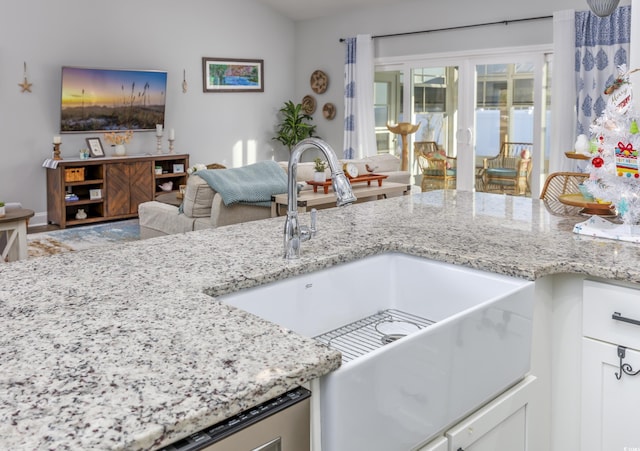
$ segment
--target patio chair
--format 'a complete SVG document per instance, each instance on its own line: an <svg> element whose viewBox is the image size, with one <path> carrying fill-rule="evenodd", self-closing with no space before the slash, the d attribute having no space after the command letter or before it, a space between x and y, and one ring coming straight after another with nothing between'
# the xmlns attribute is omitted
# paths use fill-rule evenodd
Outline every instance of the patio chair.
<svg viewBox="0 0 640 451"><path fill-rule="evenodd" d="M568 205L562 203L557 199L564 194L576 194L581 192L578 186L590 176L586 173L564 172L557 172L548 175L541 193L540 198L544 203L548 211L555 215L568 216L578 215L582 208Z"/></svg>
<svg viewBox="0 0 640 451"><path fill-rule="evenodd" d="M514 142L504 142L501 147L499 155L483 159L483 184L486 191L492 191L509 192L515 195L526 195L530 190L529 183L529 179L532 167L531 155L532 149L532 143Z"/></svg>
<svg viewBox="0 0 640 451"><path fill-rule="evenodd" d="M420 174L422 173L422 169L420 165L421 161L419 157L422 157L438 152L437 143L432 141L414 141L414 152L415 172Z"/></svg>
<svg viewBox="0 0 640 451"><path fill-rule="evenodd" d="M424 191L431 189L442 189L455 188L456 176L456 158L447 156L443 151L438 150L436 143L428 141L414 142L414 151L416 163L420 174L422 174L421 190Z"/></svg>

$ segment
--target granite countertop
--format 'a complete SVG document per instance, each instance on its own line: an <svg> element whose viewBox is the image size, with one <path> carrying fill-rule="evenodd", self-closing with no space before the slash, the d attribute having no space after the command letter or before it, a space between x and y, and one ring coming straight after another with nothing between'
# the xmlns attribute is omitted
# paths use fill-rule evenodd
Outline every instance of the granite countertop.
<svg viewBox="0 0 640 451"><path fill-rule="evenodd" d="M319 211L319 236L303 244L303 257L294 263L282 260L282 217L103 248L26 260L0 266L0 311L3 332L0 339L0 448L16 450L47 449L157 449L339 367L340 354L282 328L218 302L215 296L376 254L395 251L532 280L557 273L576 273L608 279L640 283L639 245L572 234L573 225L586 218L550 216L540 201L511 196L438 191Z"/></svg>

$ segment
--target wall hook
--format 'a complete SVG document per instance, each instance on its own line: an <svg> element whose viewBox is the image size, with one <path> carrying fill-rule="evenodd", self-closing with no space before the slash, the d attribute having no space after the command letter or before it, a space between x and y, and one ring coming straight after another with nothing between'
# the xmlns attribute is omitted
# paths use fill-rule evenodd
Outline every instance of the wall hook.
<svg viewBox="0 0 640 451"><path fill-rule="evenodd" d="M23 82L18 84L22 89L21 91L22 93L27 92L32 93L31 89L32 83L29 83L27 77L27 66L25 61L23 64Z"/></svg>
<svg viewBox="0 0 640 451"><path fill-rule="evenodd" d="M621 379L623 373L630 376L634 376L640 374L640 370L634 372L632 367L629 363L622 364L623 360L626 354L626 347L622 346L618 346L617 350L617 354L620 359L620 363L619 366L620 372L616 372L615 375L617 380Z"/></svg>

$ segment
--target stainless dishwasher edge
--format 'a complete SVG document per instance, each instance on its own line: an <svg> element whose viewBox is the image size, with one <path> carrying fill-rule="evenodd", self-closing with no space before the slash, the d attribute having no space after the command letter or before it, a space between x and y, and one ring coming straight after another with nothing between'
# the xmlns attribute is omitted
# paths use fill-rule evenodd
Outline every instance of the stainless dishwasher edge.
<svg viewBox="0 0 640 451"><path fill-rule="evenodd" d="M213 426L206 428L162 449L162 451L310 451L310 402L311 392L303 387L298 387L282 395L238 414Z"/></svg>

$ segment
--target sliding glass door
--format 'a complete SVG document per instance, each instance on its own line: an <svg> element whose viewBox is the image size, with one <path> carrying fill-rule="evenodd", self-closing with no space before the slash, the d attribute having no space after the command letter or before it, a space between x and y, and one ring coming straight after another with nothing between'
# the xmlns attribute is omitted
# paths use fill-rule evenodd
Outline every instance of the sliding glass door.
<svg viewBox="0 0 640 451"><path fill-rule="evenodd" d="M376 69L376 94L380 83L386 83L386 97L379 96L387 102L383 108L376 103L376 134L384 138L379 141L378 152L400 153L400 142L386 131L385 118L389 123L408 122L421 125L418 131L410 137L412 141L434 141L440 152L457 158L457 188L463 190L483 190L482 175L483 158L497 155L504 141L534 143L534 164L532 175L531 191L535 197L539 192L541 175L546 165L545 138L550 132L543 119L547 98L542 91L548 81L543 79L546 61L544 51L537 50L528 52L520 51L486 55L462 55L458 57L416 59L390 65L380 62ZM420 174L414 172L414 183L419 184ZM393 97L391 91L395 96L395 105L391 105Z"/></svg>
<svg viewBox="0 0 640 451"><path fill-rule="evenodd" d="M440 150L451 156L456 156L454 134L457 122L458 94L457 84L458 78L458 68L454 66L444 67L424 67L412 69L413 95L412 102L414 123L422 125L415 136L415 141L426 141L435 142Z"/></svg>
<svg viewBox="0 0 640 451"><path fill-rule="evenodd" d="M477 88L476 97L476 157L485 157L496 156L502 142L526 142L531 143L533 139L534 111L534 78L533 63L516 64L509 63L507 64L482 64L476 65Z"/></svg>
<svg viewBox="0 0 640 451"><path fill-rule="evenodd" d="M397 139L387 128L387 124L400 122L401 112L403 110L402 99L402 84L403 78L402 71L391 70L383 72L376 72L374 82L374 114L377 150L378 153L395 153Z"/></svg>

